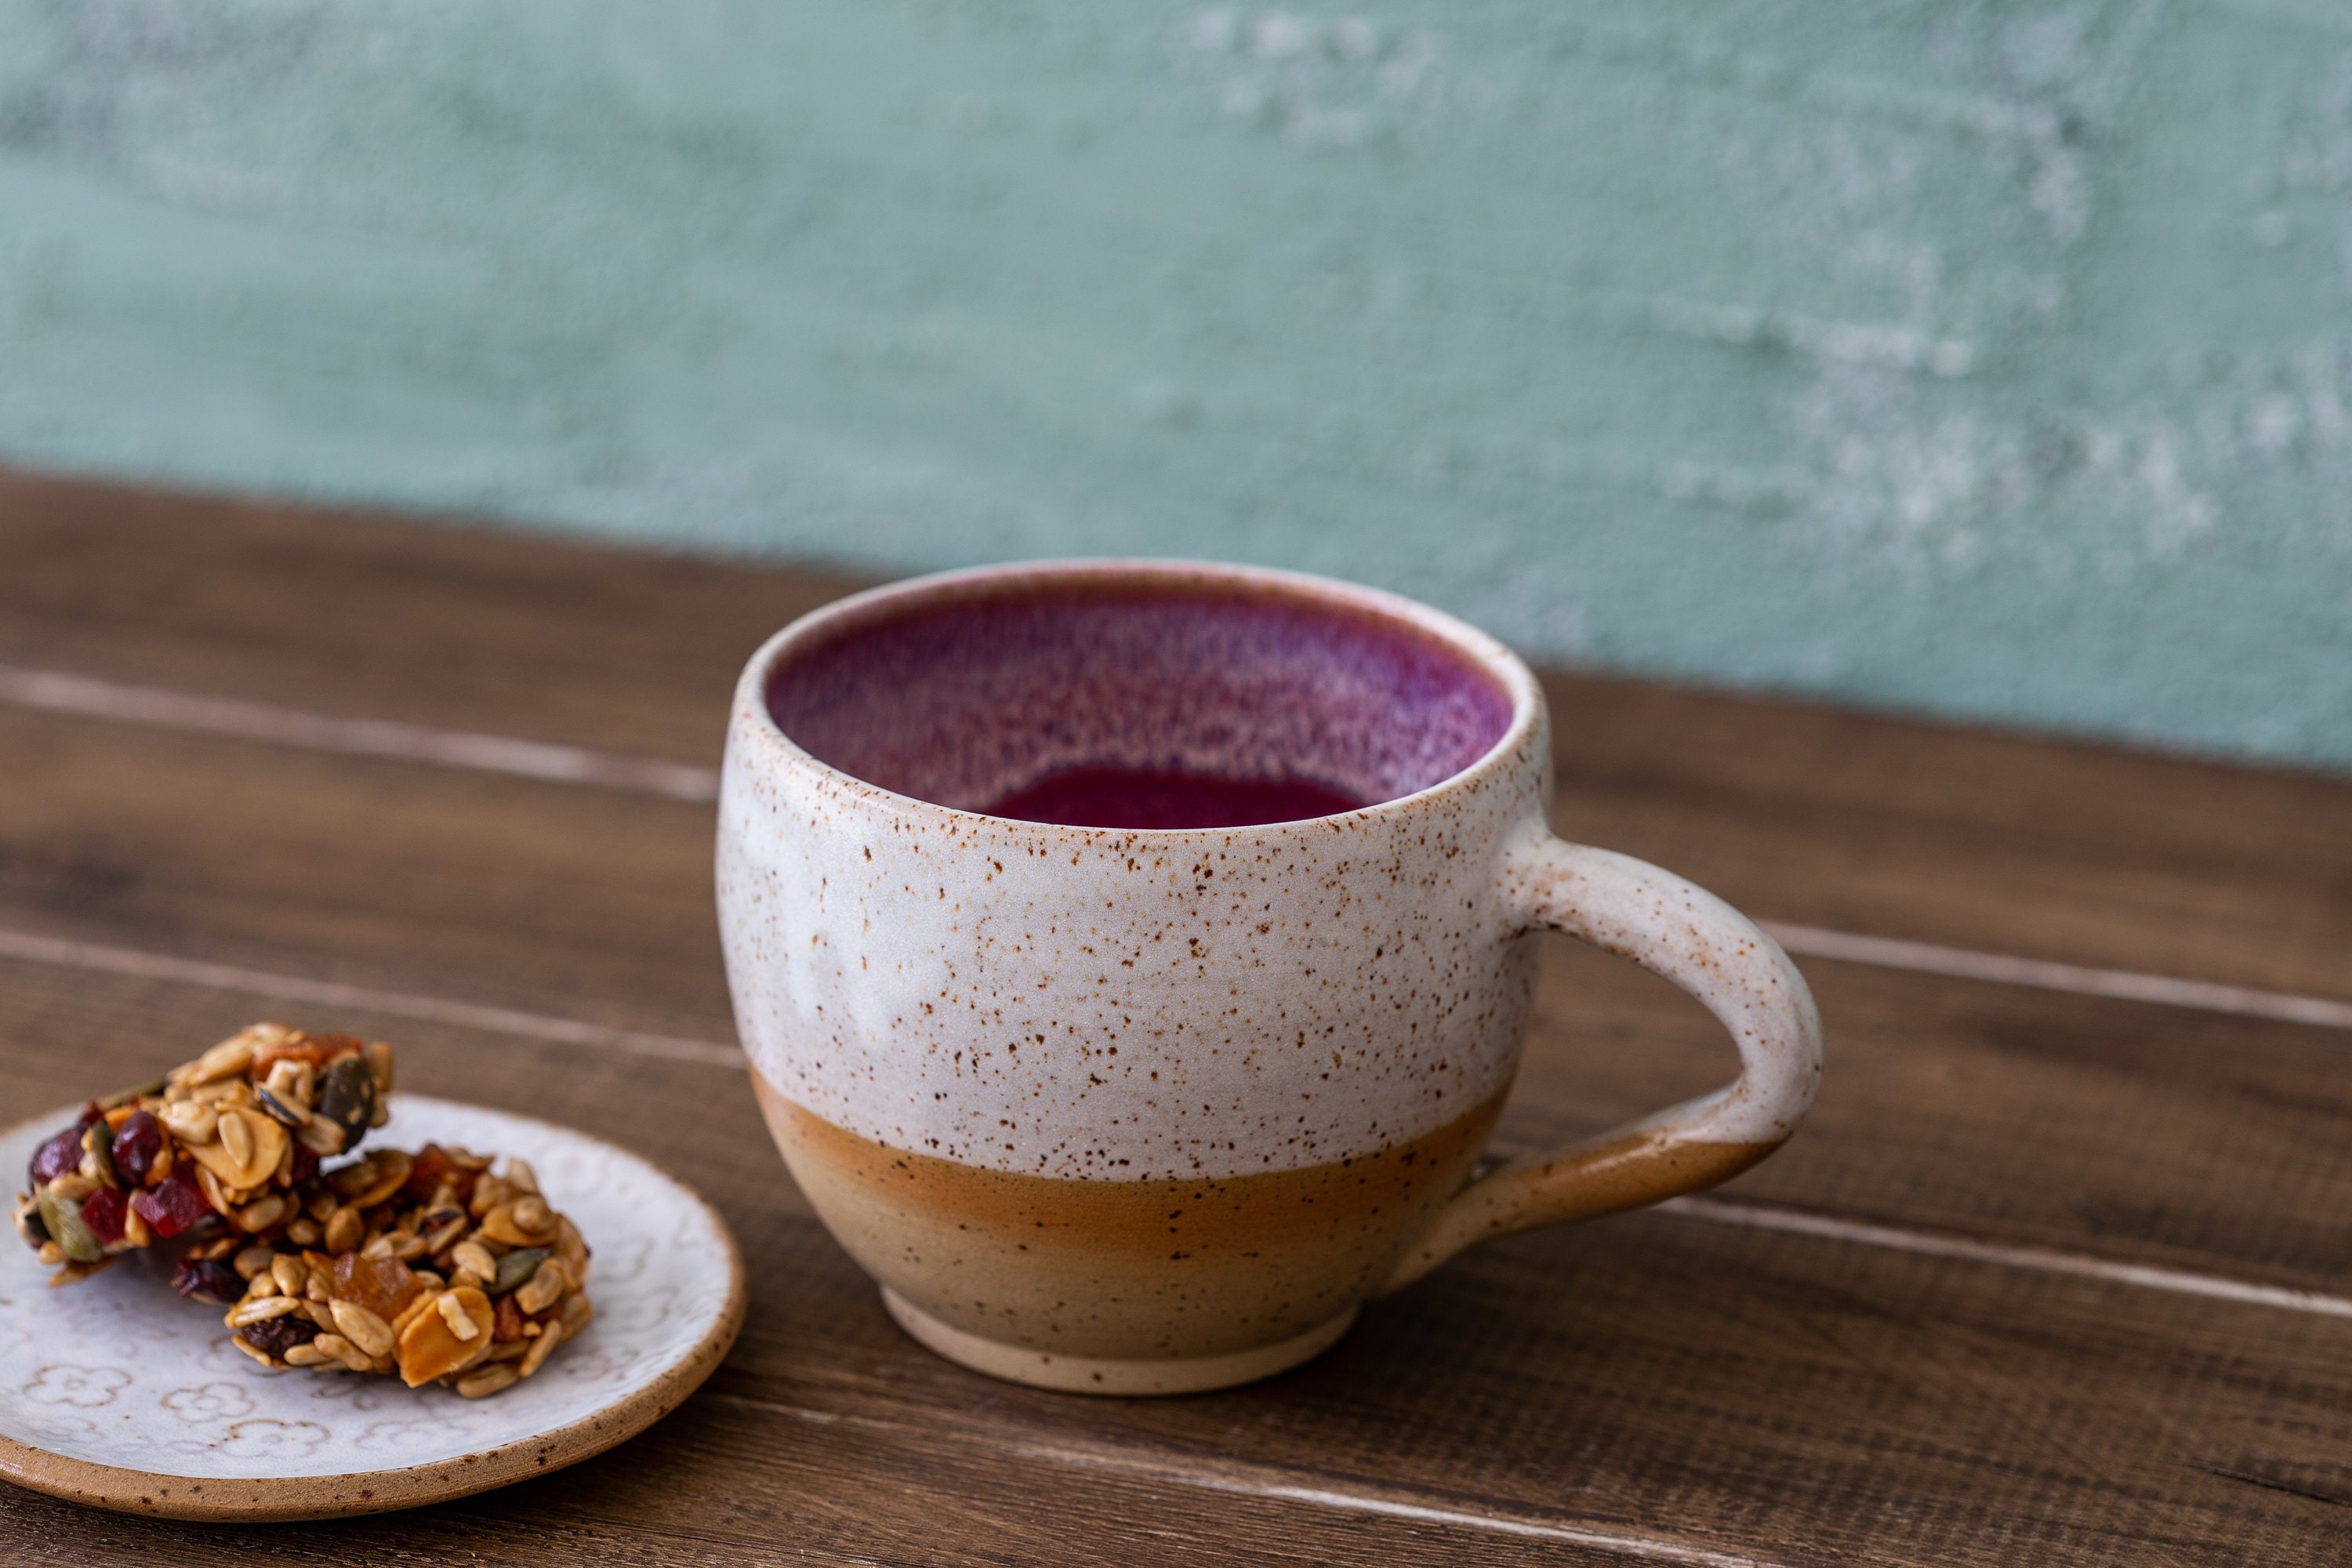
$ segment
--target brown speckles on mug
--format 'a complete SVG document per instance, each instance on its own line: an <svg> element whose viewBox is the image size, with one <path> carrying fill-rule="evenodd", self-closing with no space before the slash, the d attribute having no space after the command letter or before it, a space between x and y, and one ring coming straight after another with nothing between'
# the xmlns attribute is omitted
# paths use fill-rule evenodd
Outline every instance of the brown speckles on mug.
<svg viewBox="0 0 2352 1568"><path fill-rule="evenodd" d="M1465 1205L1538 1224L1612 1190L1642 1202L1731 1173L1729 1149L1777 1143L1812 1098L1819 1030L1796 973L1755 927L1679 878L1546 836L1547 722L1532 676L1491 638L1404 600L1284 574L1163 563L1076 563L949 574L860 595L799 621L755 656L736 694L720 806L717 889L738 1020L777 1140L835 1235L893 1292L893 1311L929 1344L1005 1376L1110 1392L1208 1386L1272 1371L1327 1344L1381 1283L1486 1234ZM1483 1181L1449 1210L1514 1075L1534 983L1533 928L1560 928L1635 958L1701 996L1735 1032L1747 1070L1731 1089L1645 1124L1633 1156ZM1071 767L1312 781L1373 804L1333 816L1218 828L1094 827L1012 820L968 810ZM1189 1211L1164 1252L1142 1247L1137 1222L1179 1187L1227 1195ZM1379 1203L1349 1209L1371 1171L1385 1173ZM1054 1216L1031 1237L1007 1215ZM1297 1231L1291 1205L1334 1228Z"/></svg>

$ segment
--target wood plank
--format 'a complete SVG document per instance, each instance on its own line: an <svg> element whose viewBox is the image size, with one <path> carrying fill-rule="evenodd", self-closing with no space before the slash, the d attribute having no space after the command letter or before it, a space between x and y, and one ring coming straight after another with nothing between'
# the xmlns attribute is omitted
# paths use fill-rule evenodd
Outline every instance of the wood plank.
<svg viewBox="0 0 2352 1568"><path fill-rule="evenodd" d="M767 570L395 519L137 489L0 471L0 659L353 716L380 717L573 742L691 762L716 763L733 673L767 634L850 586L847 577Z"/></svg>
<svg viewBox="0 0 2352 1568"><path fill-rule="evenodd" d="M2131 753L1598 675L1555 672L1546 679L1559 721L1558 819L1564 832L1670 864L1763 917L2102 965L2352 998L2352 781ZM742 658L771 629L853 584L838 574L703 562L425 524L0 472L0 660L362 716L521 735L709 765L716 762L730 681Z"/></svg>
<svg viewBox="0 0 2352 1568"><path fill-rule="evenodd" d="M1331 1356L1266 1386L1177 1401L1083 1401L989 1383L929 1356L891 1327L865 1280L804 1212L730 1074L394 1021L413 1087L530 1110L632 1144L698 1184L730 1217L753 1266L753 1311L735 1355L679 1419L576 1475L333 1539L344 1544L407 1540L431 1556L467 1544L493 1562L541 1562L575 1508L588 1514L588 1547L632 1563L694 1562L814 1526L814 1553L907 1563L1034 1559L1019 1512L1070 1497L1071 1523L1133 1561L1193 1561L1209 1542L1263 1552L1271 1539L1332 1560L1577 1560L1543 1536L1438 1534L1364 1511L1368 1505L1427 1509L1780 1563L2324 1563L2335 1562L2352 1486L2352 1352L2339 1321L1643 1214L1490 1246L1374 1310ZM268 1005L236 994L0 963L0 1070L21 1094L66 1100L92 1079L124 1077ZM184 1528L69 1515L13 1497L0 1523L13 1542L95 1541L105 1553L177 1561ZM1354 1500L1354 1510L1307 1504L1300 1492Z"/></svg>
<svg viewBox="0 0 2352 1568"><path fill-rule="evenodd" d="M0 922L200 956L578 1015L732 1040L709 879L711 820L707 809L674 802L397 763L373 763L0 708L0 748L8 784L0 792Z"/></svg>
<svg viewBox="0 0 2352 1568"><path fill-rule="evenodd" d="M1213 1564L1456 1563L1474 1554L1483 1561L1601 1565L1622 1563L1618 1554L1557 1539L1528 1542L1470 1528L1304 1507L1295 1502L1177 1488L1187 1506L1171 1508L1171 1483L1152 1468L1053 1467L1001 1455L990 1445L910 1417L882 1421L808 1410L782 1418L765 1404L698 1396L646 1436L566 1472L459 1503L327 1524L219 1529L99 1513L0 1485L0 1533L13 1568L78 1568L112 1563L246 1568L258 1564L443 1563L539 1565L591 1562L668 1568L724 1563L919 1563L970 1568L1043 1563L1120 1568L1152 1562Z"/></svg>
<svg viewBox="0 0 2352 1568"><path fill-rule="evenodd" d="M0 754L17 759L0 801L0 925L721 1040L733 1039L709 891L707 813L675 803L375 762L267 751L230 742L0 710ZM1822 1102L1806 1134L1731 1191L1854 1218L1943 1228L2321 1290L2352 1283L2334 1218L2352 1207L2352 1100L2338 1091L2352 1037L2343 1032L1815 962L1832 1057ZM1599 1129L1709 1088L1729 1070L1729 1054L1712 1021L1660 982L1561 940L1549 943L1538 1022L1505 1142L1529 1148Z"/></svg>

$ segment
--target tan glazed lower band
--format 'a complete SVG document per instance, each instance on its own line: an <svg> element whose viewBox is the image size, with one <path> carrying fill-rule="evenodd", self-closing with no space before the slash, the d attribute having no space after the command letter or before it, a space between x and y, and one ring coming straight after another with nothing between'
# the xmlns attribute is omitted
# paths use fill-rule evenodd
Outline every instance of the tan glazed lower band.
<svg viewBox="0 0 2352 1568"><path fill-rule="evenodd" d="M797 1181L834 1235L892 1296L894 1315L921 1342L970 1366L1027 1383L1101 1392L1167 1392L1229 1384L1281 1370L1335 1342L1413 1238L1463 1187L1503 1105L1501 1092L1439 1129L1360 1157L1282 1172L1192 1181L1055 1179L1004 1173L890 1148L831 1124L788 1100L755 1071L760 1103Z"/></svg>

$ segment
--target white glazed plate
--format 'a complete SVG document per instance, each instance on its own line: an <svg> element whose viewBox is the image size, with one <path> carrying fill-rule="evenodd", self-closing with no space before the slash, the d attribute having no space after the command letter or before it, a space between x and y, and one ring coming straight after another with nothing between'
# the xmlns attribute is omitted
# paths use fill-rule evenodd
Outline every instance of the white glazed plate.
<svg viewBox="0 0 2352 1568"><path fill-rule="evenodd" d="M35 1254L12 1235L0 1237L0 1477L54 1495L115 1510L181 1518L255 1520L319 1518L393 1510L472 1494L589 1458L635 1434L683 1401L721 1361L740 1326L745 1291L740 1255L722 1220L691 1190L637 1156L584 1134L506 1112L404 1093L373 1142L413 1151L431 1141L530 1161L554 1206L574 1219L593 1252L587 1288L596 1319L530 1378L488 1398L470 1401L437 1385L410 1391L395 1378L265 1369L229 1344L220 1308L176 1297L163 1259L130 1255L90 1279L53 1289ZM0 1179L13 1194L36 1144L77 1116L68 1107L0 1132Z"/></svg>

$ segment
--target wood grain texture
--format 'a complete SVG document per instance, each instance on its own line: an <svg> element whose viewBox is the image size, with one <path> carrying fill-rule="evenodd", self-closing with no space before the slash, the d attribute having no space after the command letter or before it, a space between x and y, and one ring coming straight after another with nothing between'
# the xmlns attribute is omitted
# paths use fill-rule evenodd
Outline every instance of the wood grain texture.
<svg viewBox="0 0 2352 1568"><path fill-rule="evenodd" d="M1556 824L1565 834L1667 864L1760 917L2265 987L2352 998L2352 781L2168 758L1558 671L1547 676L1558 732ZM263 700L330 713L392 718L715 765L735 671L769 631L856 584L837 575L688 560L257 503L158 494L76 480L0 474L0 660Z"/></svg>
<svg viewBox="0 0 2352 1568"><path fill-rule="evenodd" d="M397 1033L411 1086L535 1111L653 1152L714 1198L751 1259L752 1303L744 1339L703 1394L643 1441L545 1483L331 1538L355 1548L400 1539L430 1554L465 1541L496 1562L540 1563L575 1508L625 1562L730 1561L761 1539L875 1561L1225 1561L1279 1543L1326 1561L1579 1561L1562 1538L1402 1522L1363 1511L1384 1504L1779 1563L2328 1563L2352 1496L2352 1363L2341 1322L1643 1214L1507 1241L1472 1254L1369 1314L1330 1356L1272 1384L1181 1401L1076 1401L988 1382L927 1355L887 1322L869 1285L817 1226L783 1175L734 1074L383 1020L360 1020ZM50 1100L142 1070L161 1040L201 1038L272 1006L237 994L0 963L0 1028L13 1084ZM173 1527L92 1521L10 1495L0 1528L11 1541L71 1540L82 1561L182 1560ZM318 1527L262 1560L310 1562Z"/></svg>
<svg viewBox="0 0 2352 1568"><path fill-rule="evenodd" d="M714 1199L751 1260L752 1310L738 1350L700 1396L646 1436L567 1476L379 1522L208 1534L0 1492L0 1558L34 1563L605 1560L657 1566L770 1559L909 1563L1234 1561L2333 1564L2352 1508L2352 1354L2342 1318L1738 1224L1742 1205L2221 1279L2352 1295L2352 1110L2346 1032L1847 964L1810 962L1832 1048L1821 1106L1790 1148L1728 1187L1716 1216L1645 1213L1486 1247L1370 1312L1328 1358L1269 1385L1180 1401L1079 1402L978 1380L907 1342L791 1186L733 1068L342 1009L334 1016L230 988L0 958L0 1121L130 1079L257 1016L362 1026L401 1042L408 1087L545 1115L643 1150ZM711 1040L731 1037L709 890L709 812L675 801L0 707L0 928ZM1558 677L1563 828L1683 869L1759 915L2089 963L2350 996L2352 786L1606 681ZM709 764L734 667L761 635L843 585L824 578L22 478L0 483L0 659L320 710L535 737ZM1717 1026L1664 984L1563 941L1548 947L1534 1038L1497 1146L1538 1148L1714 1085L1728 1063Z"/></svg>

